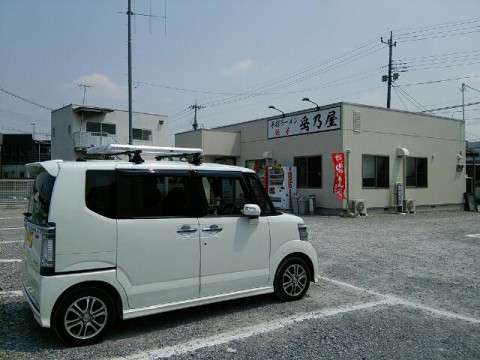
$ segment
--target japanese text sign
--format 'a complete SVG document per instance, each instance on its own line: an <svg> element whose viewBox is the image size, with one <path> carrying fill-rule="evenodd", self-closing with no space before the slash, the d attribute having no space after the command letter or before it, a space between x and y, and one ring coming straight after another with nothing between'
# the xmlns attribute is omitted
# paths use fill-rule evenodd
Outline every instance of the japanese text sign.
<svg viewBox="0 0 480 360"><path fill-rule="evenodd" d="M340 200L345 200L345 156L343 152L338 153L332 153L332 159L334 167L333 194Z"/></svg>
<svg viewBox="0 0 480 360"><path fill-rule="evenodd" d="M269 139L277 138L321 132L340 129L341 127L341 120L340 107L336 107L332 108L326 109L283 118L279 118L272 120L268 120L268 129L267 134Z"/></svg>

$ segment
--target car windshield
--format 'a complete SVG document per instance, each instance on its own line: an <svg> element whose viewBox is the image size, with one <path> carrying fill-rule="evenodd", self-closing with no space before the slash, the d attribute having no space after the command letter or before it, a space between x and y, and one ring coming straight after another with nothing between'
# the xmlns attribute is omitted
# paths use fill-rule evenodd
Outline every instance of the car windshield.
<svg viewBox="0 0 480 360"><path fill-rule="evenodd" d="M52 176L45 171L41 171L35 179L34 185L30 197L28 209L28 212L32 214L31 220L34 224L43 226L47 225L51 198L53 187L56 178Z"/></svg>

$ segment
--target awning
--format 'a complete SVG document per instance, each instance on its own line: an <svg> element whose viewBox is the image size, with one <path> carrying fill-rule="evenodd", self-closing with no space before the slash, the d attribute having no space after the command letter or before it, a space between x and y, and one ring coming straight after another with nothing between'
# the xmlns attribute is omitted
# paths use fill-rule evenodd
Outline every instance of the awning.
<svg viewBox="0 0 480 360"><path fill-rule="evenodd" d="M86 106L80 106L73 109L73 112L78 113L109 113L115 111L112 109L98 107Z"/></svg>

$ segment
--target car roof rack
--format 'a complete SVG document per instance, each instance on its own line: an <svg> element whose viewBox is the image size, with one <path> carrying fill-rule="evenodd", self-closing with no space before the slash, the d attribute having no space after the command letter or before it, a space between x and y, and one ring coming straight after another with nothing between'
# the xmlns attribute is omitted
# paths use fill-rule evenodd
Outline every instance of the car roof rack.
<svg viewBox="0 0 480 360"><path fill-rule="evenodd" d="M128 155L131 157L130 161L136 164L139 164L144 162L140 155L142 153L156 155L155 160L160 160L164 158L176 157L179 158L185 158L192 155L192 159L191 163L195 165L200 165L200 158L204 153L202 149L196 148L163 147L156 146L140 145L108 144L108 145L92 147L87 149L87 154L94 154L103 155L107 159L111 158L118 155Z"/></svg>

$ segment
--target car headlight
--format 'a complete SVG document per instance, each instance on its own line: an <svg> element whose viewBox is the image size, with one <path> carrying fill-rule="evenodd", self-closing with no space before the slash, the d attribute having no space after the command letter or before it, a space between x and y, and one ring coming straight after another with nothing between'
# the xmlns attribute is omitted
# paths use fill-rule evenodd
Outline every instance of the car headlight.
<svg viewBox="0 0 480 360"><path fill-rule="evenodd" d="M308 241L308 233L306 224L300 223L298 225L299 236L300 240L304 241Z"/></svg>

